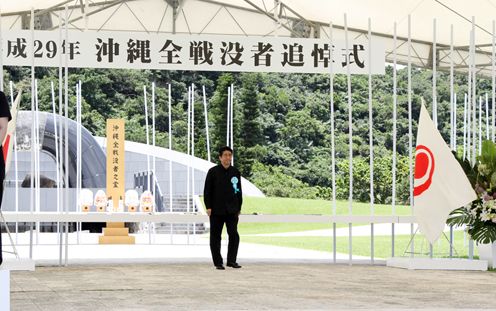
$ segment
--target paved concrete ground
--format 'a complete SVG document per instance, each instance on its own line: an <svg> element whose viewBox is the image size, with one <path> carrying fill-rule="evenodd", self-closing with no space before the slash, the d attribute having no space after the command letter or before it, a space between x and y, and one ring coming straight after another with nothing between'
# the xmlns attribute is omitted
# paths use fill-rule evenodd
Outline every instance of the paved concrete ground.
<svg viewBox="0 0 496 311"><path fill-rule="evenodd" d="M225 271L214 270L209 263L189 263L188 264L104 265L57 267L37 267L36 272L13 272L11 288L12 310L206 310L307 310L366 309L496 309L496 272L422 271L412 271L381 266L316 264L277 264L249 263L239 270L229 269Z"/></svg>

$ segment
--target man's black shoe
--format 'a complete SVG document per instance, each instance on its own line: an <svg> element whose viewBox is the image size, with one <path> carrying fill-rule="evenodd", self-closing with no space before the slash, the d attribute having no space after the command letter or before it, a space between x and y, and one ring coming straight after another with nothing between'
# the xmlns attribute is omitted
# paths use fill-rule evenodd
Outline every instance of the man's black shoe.
<svg viewBox="0 0 496 311"><path fill-rule="evenodd" d="M241 266L237 263L227 263L228 268L229 267L236 268L240 268L243 266Z"/></svg>
<svg viewBox="0 0 496 311"><path fill-rule="evenodd" d="M216 265L216 267L215 265L216 269L221 270L225 270L225 267L222 265Z"/></svg>

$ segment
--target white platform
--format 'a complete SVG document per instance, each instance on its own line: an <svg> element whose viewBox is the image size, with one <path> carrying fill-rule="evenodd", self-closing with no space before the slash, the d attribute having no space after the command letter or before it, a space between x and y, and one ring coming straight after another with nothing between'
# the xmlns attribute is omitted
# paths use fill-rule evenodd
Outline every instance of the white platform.
<svg viewBox="0 0 496 311"><path fill-rule="evenodd" d="M34 260L26 259L5 259L0 267L0 310L10 310L10 271L17 271L22 270L35 271L35 264Z"/></svg>
<svg viewBox="0 0 496 311"><path fill-rule="evenodd" d="M1 266L0 264L0 271L4 270L13 271L34 271L35 269L35 261L30 259L15 259L5 258Z"/></svg>
<svg viewBox="0 0 496 311"><path fill-rule="evenodd" d="M388 267L392 267L408 269L413 270L461 270L482 271L486 271L488 268L488 262L485 260L474 260L454 258L419 258L397 257L387 259L386 264Z"/></svg>

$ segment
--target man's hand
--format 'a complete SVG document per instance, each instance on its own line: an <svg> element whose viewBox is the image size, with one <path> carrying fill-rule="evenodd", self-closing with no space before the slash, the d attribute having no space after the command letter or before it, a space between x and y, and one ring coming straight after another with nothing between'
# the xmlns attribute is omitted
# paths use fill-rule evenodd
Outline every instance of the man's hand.
<svg viewBox="0 0 496 311"><path fill-rule="evenodd" d="M210 218L211 214L211 209L207 209L207 214Z"/></svg>

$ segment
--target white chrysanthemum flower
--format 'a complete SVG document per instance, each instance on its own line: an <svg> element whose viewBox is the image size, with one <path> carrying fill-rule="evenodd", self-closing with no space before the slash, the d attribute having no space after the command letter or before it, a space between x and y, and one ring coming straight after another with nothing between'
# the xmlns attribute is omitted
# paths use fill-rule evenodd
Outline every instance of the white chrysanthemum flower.
<svg viewBox="0 0 496 311"><path fill-rule="evenodd" d="M491 220L490 214L484 210L484 211L481 212L480 216L479 216L481 221L486 221Z"/></svg>

